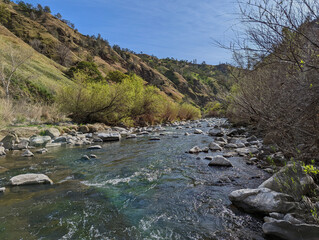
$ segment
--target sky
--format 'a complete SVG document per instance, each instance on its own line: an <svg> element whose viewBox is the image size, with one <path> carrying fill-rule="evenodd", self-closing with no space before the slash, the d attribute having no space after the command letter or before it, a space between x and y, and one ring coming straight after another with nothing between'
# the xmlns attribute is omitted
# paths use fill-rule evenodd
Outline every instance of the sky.
<svg viewBox="0 0 319 240"><path fill-rule="evenodd" d="M154 55L160 58L172 57L176 59L180 59L190 60L197 59L198 63L205 61L208 64L230 63L232 61L230 52L214 45L214 39L223 42L229 41L232 37L232 29L236 24L236 7L235 0L140 0L27 0L25 1L35 5L39 3L44 6L47 5L51 8L52 14L60 13L64 19L70 20L81 33L87 35L96 35L100 33L102 37L108 40L111 45L117 44L121 47L130 49L138 53L142 52L147 54Z"/></svg>

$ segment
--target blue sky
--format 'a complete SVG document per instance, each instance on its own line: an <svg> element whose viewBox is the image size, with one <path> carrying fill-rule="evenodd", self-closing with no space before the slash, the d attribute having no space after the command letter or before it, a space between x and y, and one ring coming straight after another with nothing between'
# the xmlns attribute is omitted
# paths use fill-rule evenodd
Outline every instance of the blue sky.
<svg viewBox="0 0 319 240"><path fill-rule="evenodd" d="M124 48L128 48L136 52L143 52L149 54L153 54L160 58L171 57L190 60L197 59L199 63L203 61L210 64L217 64L221 62L231 62L231 54L227 51L214 46L212 39L226 41L233 36L230 29L236 22L235 8L236 8L235 0L225 0L221 1L213 0L88 0L27 0L25 1L34 4L38 3L50 6L53 14L61 13L62 17L74 23L76 27L81 33L91 35L100 33L103 37L109 41L111 45L117 44Z"/></svg>

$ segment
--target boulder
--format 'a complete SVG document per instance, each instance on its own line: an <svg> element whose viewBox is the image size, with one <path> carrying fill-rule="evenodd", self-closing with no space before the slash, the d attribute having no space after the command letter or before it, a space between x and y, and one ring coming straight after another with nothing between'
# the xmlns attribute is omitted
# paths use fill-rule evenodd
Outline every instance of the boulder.
<svg viewBox="0 0 319 240"><path fill-rule="evenodd" d="M10 179L10 184L14 186L24 185L39 184L53 184L53 181L47 176L43 174L21 174Z"/></svg>
<svg viewBox="0 0 319 240"><path fill-rule="evenodd" d="M296 224L290 222L285 220L279 220L272 218L265 218L266 222L262 225L263 232L267 235L278 237L282 239L291 240L318 240L319 238L319 225L307 224L304 223Z"/></svg>
<svg viewBox="0 0 319 240"><path fill-rule="evenodd" d="M299 164L289 164L284 167L278 172L271 177L260 185L259 188L268 188L274 191L283 193L291 195L296 201L300 201L303 195L307 195L314 189L317 187L314 182L313 178L304 172L302 166Z"/></svg>
<svg viewBox="0 0 319 240"><path fill-rule="evenodd" d="M121 135L118 133L98 133L97 137L103 140L103 142L112 141L119 141L121 139Z"/></svg>
<svg viewBox="0 0 319 240"><path fill-rule="evenodd" d="M208 133L209 136L223 137L224 136L224 132L223 131L219 129L213 128L214 129L210 129Z"/></svg>
<svg viewBox="0 0 319 240"><path fill-rule="evenodd" d="M59 147L63 144L59 143L47 143L45 147L47 148L52 147Z"/></svg>
<svg viewBox="0 0 319 240"><path fill-rule="evenodd" d="M99 145L95 145L93 146L88 147L89 150L93 150L100 149L103 147Z"/></svg>
<svg viewBox="0 0 319 240"><path fill-rule="evenodd" d="M224 157L219 155L215 156L214 156L211 161L208 165L211 166L219 166L228 167L232 167L232 166L231 162Z"/></svg>
<svg viewBox="0 0 319 240"><path fill-rule="evenodd" d="M79 127L78 131L84 133L89 133L90 132L90 128L86 125L83 125Z"/></svg>
<svg viewBox="0 0 319 240"><path fill-rule="evenodd" d="M254 142L258 141L257 137L253 135L247 138L247 142Z"/></svg>
<svg viewBox="0 0 319 240"><path fill-rule="evenodd" d="M5 148L1 146L0 147L0 156L5 156L6 155Z"/></svg>
<svg viewBox="0 0 319 240"><path fill-rule="evenodd" d="M256 148L251 147L249 148L241 148L235 149L235 153L236 152L241 156L245 156L249 154L254 154L258 153L258 149Z"/></svg>
<svg viewBox="0 0 319 240"><path fill-rule="evenodd" d="M60 136L60 131L56 128L50 128L46 130L45 131L45 135L52 137L50 138L55 138Z"/></svg>
<svg viewBox="0 0 319 240"><path fill-rule="evenodd" d="M225 148L237 148L237 144L231 143L227 144L226 143Z"/></svg>
<svg viewBox="0 0 319 240"><path fill-rule="evenodd" d="M202 150L197 146L194 147L189 150L189 153L193 154L200 153Z"/></svg>
<svg viewBox="0 0 319 240"><path fill-rule="evenodd" d="M209 149L215 151L222 151L222 147L220 146L216 143L213 142L209 144Z"/></svg>
<svg viewBox="0 0 319 240"><path fill-rule="evenodd" d="M24 157L32 157L35 155L29 150L25 150L22 154L21 156Z"/></svg>
<svg viewBox="0 0 319 240"><path fill-rule="evenodd" d="M14 133L9 133L8 135L4 137L1 141L3 143L3 147L6 149L12 150L14 145L17 143L19 143L19 139L17 135Z"/></svg>
<svg viewBox="0 0 319 240"><path fill-rule="evenodd" d="M93 154L90 154L90 158L93 159L97 158L97 156Z"/></svg>
<svg viewBox="0 0 319 240"><path fill-rule="evenodd" d="M203 131L199 129L195 129L194 132L194 134L203 134Z"/></svg>
<svg viewBox="0 0 319 240"><path fill-rule="evenodd" d="M68 139L66 136L61 136L56 138L55 138L53 142L54 143L67 143Z"/></svg>
<svg viewBox="0 0 319 240"><path fill-rule="evenodd" d="M283 193L279 193L271 190L267 188L260 188L256 189L243 189L234 191L229 194L229 198L233 204L241 208L245 211L251 213L257 213L268 214L273 212L282 213L286 213L291 211L297 207L297 203L295 203L293 198L289 195Z"/></svg>
<svg viewBox="0 0 319 240"><path fill-rule="evenodd" d="M30 138L30 146L40 146L50 141L51 141L51 137L49 136L34 136Z"/></svg>
<svg viewBox="0 0 319 240"><path fill-rule="evenodd" d="M29 144L29 140L24 139L20 141L20 143L14 145L12 149L15 150L23 150L28 148Z"/></svg>
<svg viewBox="0 0 319 240"><path fill-rule="evenodd" d="M0 187L0 193L4 193L6 189L4 188L6 187Z"/></svg>
<svg viewBox="0 0 319 240"><path fill-rule="evenodd" d="M209 148L207 147L206 147L202 149L202 152L208 153L209 152Z"/></svg>
<svg viewBox="0 0 319 240"><path fill-rule="evenodd" d="M89 156L88 155L84 155L80 158L83 160L90 160Z"/></svg>

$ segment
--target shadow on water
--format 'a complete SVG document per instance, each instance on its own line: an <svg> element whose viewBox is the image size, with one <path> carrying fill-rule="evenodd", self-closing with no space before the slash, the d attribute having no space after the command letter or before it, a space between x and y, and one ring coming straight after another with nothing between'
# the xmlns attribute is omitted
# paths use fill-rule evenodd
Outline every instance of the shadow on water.
<svg viewBox="0 0 319 240"><path fill-rule="evenodd" d="M203 159L206 154L192 155L186 154L185 151L196 145L203 147L213 140L208 135L196 135L184 136L184 132L192 129L177 130L170 128L171 133L160 137L161 141L152 141L146 136L114 143L104 143L102 149L91 151L84 148L62 148L50 149L50 153L29 159L9 155L0 159L0 165L10 170L0 173L0 186L6 185L11 177L18 174L31 172L47 174L56 184L52 185L9 187L4 195L0 196L0 239L263 239L261 232L262 219L240 212L232 206L227 196L233 190L245 187L255 187L267 176L260 170L252 166L247 166L242 158L231 158L234 168L208 168L208 161ZM82 155L95 153L98 158L87 161L80 160ZM226 176L230 178L229 182L220 181ZM261 177L251 180L252 175ZM177 133L180 138L173 138ZM204 127L204 132L209 129ZM199 156L200 160L195 159Z"/></svg>

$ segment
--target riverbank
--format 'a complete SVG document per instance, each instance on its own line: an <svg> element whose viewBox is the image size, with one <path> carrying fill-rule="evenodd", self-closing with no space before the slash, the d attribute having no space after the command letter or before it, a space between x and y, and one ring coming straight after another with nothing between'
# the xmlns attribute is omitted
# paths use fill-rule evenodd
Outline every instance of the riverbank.
<svg viewBox="0 0 319 240"><path fill-rule="evenodd" d="M271 190L272 186L265 187L252 190L239 190L243 188L256 188L269 178L271 173L277 172L281 168L272 163L285 162L284 157L273 148L264 146L262 139L252 135L247 129L233 127L223 119L208 119L198 121L177 122L168 126L156 126L143 128L127 129L117 127L100 129L89 126L77 126L77 128L62 126L64 132L57 131L49 128L37 136L30 136L28 140L18 136L20 142L12 145L14 149L28 142L27 149L33 153L33 157L21 157L26 149L9 151L7 153L8 161L4 161L8 170L1 175L6 179L0 186L7 186L8 190L3 197L15 196L16 188L6 185L15 174L34 173L34 172L47 174L54 183L52 187L48 186L44 189L58 188L65 183L79 185L73 181L79 179L82 185L102 189L115 188L121 194L128 190L133 191L131 183L142 184L138 179L144 176L151 185L146 184L148 189L152 185L160 186L160 182L169 176L170 181L164 184L171 187L171 181L178 183L178 179L187 179L185 187L189 185L194 186L187 191L196 191L195 199L209 190L213 194L206 197L215 198L214 194L225 200L221 204L229 210L230 204L227 194L235 205L246 211L256 213L269 216L274 219L266 218L267 223L271 223L272 229L278 226L276 220L289 228L301 230L294 225L299 217L295 213L296 208L286 208L287 199L295 206L300 199L293 199L276 193L281 189ZM72 174L54 170L59 163L55 160L51 159L55 152L61 152L61 156L68 159L65 164L78 168L78 172ZM143 163L139 168L131 166L131 161L126 161L127 155L131 153L138 156L138 164ZM157 155L145 165L143 158L148 158L148 153ZM88 172L92 172L100 178L86 179ZM69 157L68 151L80 152L74 157ZM133 171L126 175L123 169L137 168ZM182 175L174 173L176 167L182 172L188 171ZM141 206L143 210L146 201L142 194L139 200L145 202ZM15 166L14 161L18 161L18 170L9 166ZM36 153L43 148L47 148L48 152ZM166 161L154 164L167 155ZM37 162L43 166L39 169L33 165ZM268 156L272 156L271 162L264 161ZM161 169L168 163L173 164L168 168ZM52 162L52 167L48 167L44 162ZM104 179L104 175L112 174L111 178ZM175 153L175 148L186 154ZM203 211L212 208L206 205ZM271 236L278 234L272 230ZM111 157L110 163L104 161ZM155 193L161 190L157 186ZM226 215L224 221L230 221ZM223 194L218 196L222 188ZM143 170L149 164L147 171ZM305 178L312 184L311 179ZM174 161L170 160L180 156ZM114 170L114 165L119 167ZM113 171L118 173L113 176ZM23 161L25 165L19 165ZM185 158L187 164L183 163ZM161 193L167 197L165 192ZM269 227L263 230L268 231ZM155 165L157 169L153 171ZM103 170L103 174L98 172ZM169 190L165 186L165 191ZM273 201L276 205L271 205ZM278 219L274 220L275 215ZM210 222L214 225L215 221ZM198 167L198 171L194 172Z"/></svg>

